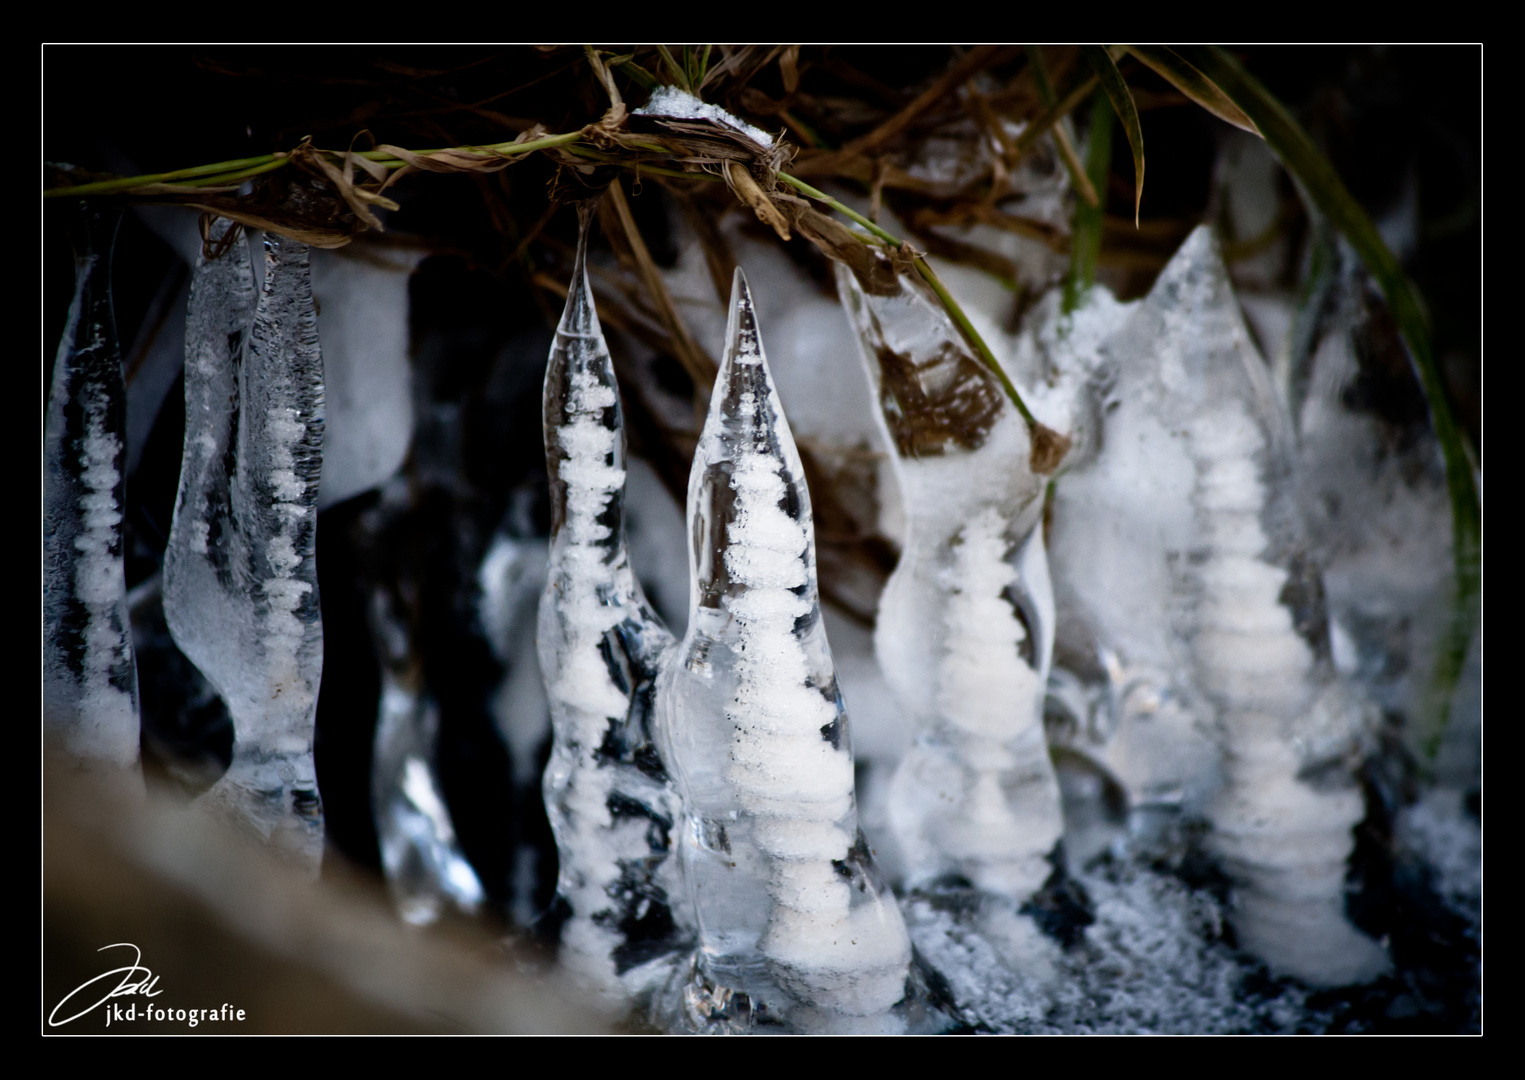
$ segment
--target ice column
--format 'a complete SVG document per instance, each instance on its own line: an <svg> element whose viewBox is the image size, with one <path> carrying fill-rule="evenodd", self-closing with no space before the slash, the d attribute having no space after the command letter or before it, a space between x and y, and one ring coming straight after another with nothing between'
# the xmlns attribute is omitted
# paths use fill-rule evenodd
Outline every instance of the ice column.
<svg viewBox="0 0 1525 1080"><path fill-rule="evenodd" d="M322 634L314 555L323 415L322 365L310 284L307 244L267 233L265 286L255 306L247 247L240 237L218 259L199 258L193 279L186 338L186 434L181 480L164 568L166 618L177 644L222 695L235 724L235 742L230 769L199 801L241 826L251 829L317 872L324 834L313 757L314 720L322 658ZM225 243L228 221L213 226L212 241Z"/></svg>
<svg viewBox="0 0 1525 1080"><path fill-rule="evenodd" d="M1359 757L1368 712L1359 697L1337 681L1329 657L1328 629L1319 574L1311 562L1291 480L1290 431L1263 362L1249 341L1215 243L1205 226L1192 234L1162 274L1127 334L1158 354L1153 362L1125 351L1118 356L1119 393L1129 394L1130 371L1156 369L1160 392L1155 396L1162 424L1186 448L1192 529L1173 569L1180 597L1175 628L1199 690L1214 711L1223 748L1224 785L1207 803L1214 845L1236 885L1234 921L1241 946L1265 959L1272 969L1323 986L1365 981L1388 965L1382 949L1348 923L1344 911L1346 865L1364 805L1350 768Z"/></svg>
<svg viewBox="0 0 1525 1080"><path fill-rule="evenodd" d="M1045 478L1030 471L1028 426L1006 400L995 376L972 356L939 303L905 274L866 287L848 267L838 264L838 288L858 335L902 491L906 525L901 558L881 597L874 646L886 679L913 718L917 734L890 787L889 816L912 888L953 876L1020 903L1041 886L1052 870L1049 858L1062 834L1060 794L1044 738L1042 707L1053 642L1053 601L1040 522Z"/></svg>
<svg viewBox="0 0 1525 1080"><path fill-rule="evenodd" d="M71 229L76 263L76 289L53 370L45 427L44 552L44 719L46 735L76 764L108 775L111 785L141 789L136 776L139 753L138 688L126 598L122 527L125 504L125 391L110 292L110 255L120 212L84 206Z"/></svg>
<svg viewBox="0 0 1525 1080"><path fill-rule="evenodd" d="M405 922L424 926L437 920L447 903L466 913L475 913L485 897L479 878L459 848L453 824L437 780L436 755L440 717L438 706L423 687L422 664L412 646L412 634L388 589L379 585L372 596L370 620L380 656L381 690L372 768L371 803L388 888Z"/></svg>
<svg viewBox="0 0 1525 1080"><path fill-rule="evenodd" d="M550 357L544 387L544 423L552 508L552 528L548 577L539 608L538 649L553 722L553 747L542 785L559 855L558 902L566 908L559 951L563 965L617 1003L622 991L640 989L640 966L678 947L669 889L677 887L675 860L669 859L679 802L653 738L653 703L658 664L671 647L672 637L648 603L629 565L622 515L625 477L622 418L613 366L599 324L586 274L587 233L594 204L579 204L580 235L572 282Z"/></svg>
<svg viewBox="0 0 1525 1080"><path fill-rule="evenodd" d="M880 880L857 824L850 735L819 607L810 502L798 454L768 370L745 277L736 271L724 356L690 477L687 515L691 547L690 623L676 659L664 672L660 696L669 751L685 801L684 864L702 933L695 978L687 990L688 1019L695 1024L770 1016L806 1030L872 1028L904 995L911 948L894 897Z"/></svg>

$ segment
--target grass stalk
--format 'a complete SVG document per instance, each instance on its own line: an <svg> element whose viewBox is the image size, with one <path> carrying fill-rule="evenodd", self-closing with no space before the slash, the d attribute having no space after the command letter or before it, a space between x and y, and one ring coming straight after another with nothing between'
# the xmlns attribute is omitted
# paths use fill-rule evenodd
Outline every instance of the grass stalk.
<svg viewBox="0 0 1525 1080"><path fill-rule="evenodd" d="M1038 423L993 353L975 329L965 313L921 253L913 254L913 264L918 274L934 293L969 345L985 365L997 378L1006 394L1025 421L1032 427ZM899 249L904 247L902 241L846 205L806 183L784 173L779 173L777 178L808 196L843 214L886 244Z"/></svg>

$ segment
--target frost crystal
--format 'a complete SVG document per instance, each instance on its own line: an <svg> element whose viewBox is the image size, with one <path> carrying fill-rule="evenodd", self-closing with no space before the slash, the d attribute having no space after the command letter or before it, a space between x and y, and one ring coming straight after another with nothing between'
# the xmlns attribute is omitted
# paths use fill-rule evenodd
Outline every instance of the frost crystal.
<svg viewBox="0 0 1525 1080"><path fill-rule="evenodd" d="M1040 521L1044 478L1030 471L1028 426L1004 399L999 383L970 353L939 304L905 275L870 288L839 263L838 288L856 330L901 484L906 523L903 552L880 600L874 646L886 678L915 722L917 735L890 785L888 815L912 888L953 875L1019 903L1044 884L1062 828L1059 790L1044 738L1042 707L1053 641L1054 612Z"/></svg>
<svg viewBox="0 0 1525 1080"><path fill-rule="evenodd" d="M768 372L746 279L736 271L724 357L690 477L691 604L688 631L660 689L665 736L685 802L684 865L702 936L695 972L684 994L688 1022L700 1030L781 1020L798 1030L887 1030L897 1022L888 1012L904 998L911 947L894 897L881 882L857 823L850 735L819 607L810 501L798 453Z"/></svg>
<svg viewBox="0 0 1525 1080"><path fill-rule="evenodd" d="M671 636L648 603L628 563L623 518L625 445L616 381L587 280L585 255L592 204L581 204L578 252L568 297L549 360L544 387L544 425L553 517L549 570L539 613L538 649L553 723L553 752L544 777L545 800L560 855L558 901L567 911L560 935L562 965L617 1002L622 991L637 991L651 973L642 966L673 951L679 942L670 893L677 885L671 835L680 807L652 735L652 708L658 664L672 646Z"/></svg>
<svg viewBox="0 0 1525 1080"><path fill-rule="evenodd" d="M322 634L314 554L323 417L322 369L305 244L268 233L264 287L255 306L247 246L239 237L219 259L197 259L186 331L186 433L180 487L165 560L165 613L175 641L224 698L235 725L233 760L227 772L199 801L265 838L316 872L322 854L323 826L312 752L315 713L322 660ZM215 243L236 225L219 220L212 235Z"/></svg>
<svg viewBox="0 0 1525 1080"><path fill-rule="evenodd" d="M108 774L108 784L138 790L139 723L137 678L126 600L122 537L125 496L125 392L110 293L110 255L119 212L82 209L75 230L76 289L53 370L45 429L44 548L44 730L76 764Z"/></svg>

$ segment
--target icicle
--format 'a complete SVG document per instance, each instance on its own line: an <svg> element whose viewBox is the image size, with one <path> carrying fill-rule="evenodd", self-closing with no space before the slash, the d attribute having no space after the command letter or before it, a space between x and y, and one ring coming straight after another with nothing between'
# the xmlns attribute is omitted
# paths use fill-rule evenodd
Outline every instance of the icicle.
<svg viewBox="0 0 1525 1080"><path fill-rule="evenodd" d="M1296 506L1290 465L1290 431L1266 367L1249 341L1212 235L1203 227L1190 236L1113 344L1105 442L1095 468L1064 480L1056 510L1056 538L1075 543L1059 569L1071 596L1065 606L1087 620L1108 664L1122 710L1110 755L1126 780L1180 790L1214 825L1210 840L1237 886L1234 920L1241 944L1276 970L1322 986L1365 981L1388 964L1381 948L1350 925L1344 914L1344 877L1364 801L1351 773L1367 721L1364 703L1334 678L1318 571L1307 557L1308 540ZM1198 726L1214 725L1222 744L1222 786L1215 794L1202 791ZM1097 558L1097 545L1117 550Z"/></svg>
<svg viewBox="0 0 1525 1080"><path fill-rule="evenodd" d="M669 857L679 803L652 737L652 703L658 664L672 646L671 636L651 608L629 566L623 522L624 450L622 419L613 367L598 321L586 273L586 250L593 205L579 204L580 237L569 294L549 360L544 389L544 423L552 508L552 533L548 576L539 611L538 650L553 721L553 752L544 777L544 795L560 858L558 900L567 915L560 932L560 962L615 1003L654 973L640 967L679 947L670 891L676 886L675 865Z"/></svg>
<svg viewBox="0 0 1525 1080"><path fill-rule="evenodd" d="M312 753L313 729L322 656L322 636L314 556L323 412L322 370L305 244L270 234L265 239L267 272L243 351L253 290L246 246L240 239L220 259L198 259L187 326L185 459L164 570L166 616L176 642L224 697L235 725L233 760L226 774L199 800L270 840L316 872L322 850L322 817ZM215 243L234 225L219 221L212 234Z"/></svg>
<svg viewBox="0 0 1525 1080"><path fill-rule="evenodd" d="M690 478L691 605L688 631L660 689L666 738L685 801L684 864L702 931L696 976L686 990L689 1021L702 1029L778 1017L800 1029L879 1030L893 1024L887 1012L903 998L911 949L894 897L881 882L857 823L850 735L819 608L810 502L799 457L768 371L745 278L736 271L725 353Z"/></svg>
<svg viewBox="0 0 1525 1080"><path fill-rule="evenodd" d="M476 914L485 898L481 882L461 852L437 779L436 757L440 709L423 688L421 666L413 649L410 630L394 609L386 592L379 587L373 595L370 614L373 634L381 652L381 690L372 769L371 802L388 889L404 920L417 926L435 923L447 904L466 914Z"/></svg>
<svg viewBox="0 0 1525 1080"><path fill-rule="evenodd" d="M71 234L75 246L76 288L53 371L46 418L44 512L44 718L46 734L78 765L107 774L109 785L141 791L138 773L139 743L138 688L126 597L122 526L125 507L125 391L110 292L111 251L120 211L82 207Z"/></svg>
<svg viewBox="0 0 1525 1080"><path fill-rule="evenodd" d="M953 876L1020 903L1042 886L1052 871L1049 859L1063 831L1059 790L1044 738L1042 708L1054 634L1053 604L1040 522L1045 479L1029 469L1029 435L1026 423L1006 402L996 378L971 355L940 305L905 275L866 288L849 268L838 265L838 287L858 335L900 481L906 521L902 556L881 597L875 637L876 652L887 680L912 717L918 734L890 786L889 817L912 888Z"/></svg>

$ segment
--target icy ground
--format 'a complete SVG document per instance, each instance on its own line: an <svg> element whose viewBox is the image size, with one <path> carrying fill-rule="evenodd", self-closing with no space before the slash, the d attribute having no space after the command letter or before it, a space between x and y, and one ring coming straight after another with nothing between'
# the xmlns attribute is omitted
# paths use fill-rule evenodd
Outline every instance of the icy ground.
<svg viewBox="0 0 1525 1080"><path fill-rule="evenodd" d="M984 909L971 889L912 894L903 906L918 957L944 975L955 1015L966 1031L1023 1034L1300 1034L1334 1032L1479 1030L1476 948L1480 935L1480 822L1463 810L1458 794L1439 789L1399 816L1394 864L1435 868L1431 879L1421 872L1408 883L1407 905L1428 924L1403 927L1400 933L1427 937L1439 921L1472 948L1467 961L1446 974L1426 965L1406 966L1421 950L1399 948L1392 933L1398 971L1368 986L1316 992L1291 979L1273 979L1262 965L1232 948L1222 895L1211 880L1187 883L1200 870L1185 858L1173 869L1117 847L1072 875L1066 896L1048 900L1045 920L1052 936L1037 940L1010 911ZM1449 918L1435 920L1436 906Z"/></svg>

